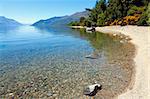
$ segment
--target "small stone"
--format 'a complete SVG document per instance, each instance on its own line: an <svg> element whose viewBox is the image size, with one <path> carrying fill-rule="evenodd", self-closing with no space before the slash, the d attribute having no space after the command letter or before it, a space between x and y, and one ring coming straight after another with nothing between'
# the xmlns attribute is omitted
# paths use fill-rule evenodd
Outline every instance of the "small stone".
<svg viewBox="0 0 150 99"><path fill-rule="evenodd" d="M54 97L58 96L56 95L58 94L53 94Z"/></svg>
<svg viewBox="0 0 150 99"><path fill-rule="evenodd" d="M50 90L47 94L47 96L50 96L48 97L53 96L53 94L52 92L51 94Z"/></svg>
<svg viewBox="0 0 150 99"><path fill-rule="evenodd" d="M117 36L117 34L113 34L113 36Z"/></svg>
<svg viewBox="0 0 150 99"><path fill-rule="evenodd" d="M9 96L13 96L14 94L13 93L9 93Z"/></svg>
<svg viewBox="0 0 150 99"><path fill-rule="evenodd" d="M120 38L123 38L123 36L120 36Z"/></svg>
<svg viewBox="0 0 150 99"><path fill-rule="evenodd" d="M124 43L125 42L121 40L120 43Z"/></svg>

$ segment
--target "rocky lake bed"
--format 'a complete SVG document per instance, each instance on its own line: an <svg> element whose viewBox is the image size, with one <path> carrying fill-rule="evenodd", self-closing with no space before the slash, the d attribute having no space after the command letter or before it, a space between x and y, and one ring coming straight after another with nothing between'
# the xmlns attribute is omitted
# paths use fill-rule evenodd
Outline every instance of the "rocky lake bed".
<svg viewBox="0 0 150 99"><path fill-rule="evenodd" d="M59 36L61 35L48 36L45 41L45 38L40 38L41 40L40 42L36 42L31 40L33 42L25 42L19 41L10 44L9 42L5 43L1 41L0 44L6 46L1 47L0 68L0 97L3 98L13 97L20 98L44 98L65 99L80 98L84 98L83 92L85 87L96 82L102 85L102 90L99 91L95 97L97 99L109 99L118 95L124 92L128 87L132 88L132 84L134 79L134 74L135 72L133 59L135 54L135 46L129 42L130 38L123 35L112 35L95 32L96 33L87 33L83 31L79 31L71 30L76 32L79 37L74 36ZM86 58L87 55L96 54L100 55L95 59Z"/></svg>

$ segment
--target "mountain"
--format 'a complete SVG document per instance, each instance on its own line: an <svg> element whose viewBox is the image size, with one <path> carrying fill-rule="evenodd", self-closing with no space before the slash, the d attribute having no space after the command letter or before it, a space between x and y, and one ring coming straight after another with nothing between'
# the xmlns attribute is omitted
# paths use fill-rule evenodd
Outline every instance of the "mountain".
<svg viewBox="0 0 150 99"><path fill-rule="evenodd" d="M80 17L87 17L89 13L88 11L84 11L82 12L78 12L69 16L68 15L60 17L55 17L44 20L39 20L41 21L36 22L33 24L31 25L38 27L43 27L50 26L48 27L53 26L62 26L66 25L72 21L79 21Z"/></svg>
<svg viewBox="0 0 150 99"><path fill-rule="evenodd" d="M22 24L12 19L7 18L3 16L0 16L0 27L11 27L18 26L22 25Z"/></svg>

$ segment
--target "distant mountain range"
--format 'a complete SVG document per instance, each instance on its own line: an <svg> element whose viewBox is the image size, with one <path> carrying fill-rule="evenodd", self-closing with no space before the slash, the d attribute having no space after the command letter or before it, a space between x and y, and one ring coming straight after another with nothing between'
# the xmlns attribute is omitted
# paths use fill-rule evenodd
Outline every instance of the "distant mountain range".
<svg viewBox="0 0 150 99"><path fill-rule="evenodd" d="M72 21L79 21L80 19L80 17L87 17L89 13L88 11L84 11L82 12L78 12L74 14L70 15L63 16L59 17L53 17L45 20L41 20L36 22L33 24L32 25L32 26L41 27L51 27L55 26L53 27L58 26L65 26ZM3 16L0 16L0 28L14 27L24 25L12 19L7 18Z"/></svg>
<svg viewBox="0 0 150 99"><path fill-rule="evenodd" d="M78 12L69 16L67 15L68 16L57 17L53 17L45 20L41 20L37 22L36 21L33 25L32 23L32 26L41 27L48 27L46 26L50 27L57 26L62 26L66 25L72 21L79 21L80 17L87 17L89 13L88 11L84 11L82 12Z"/></svg>
<svg viewBox="0 0 150 99"><path fill-rule="evenodd" d="M12 19L7 18L3 16L0 16L0 27L11 27L18 26L22 25L22 24Z"/></svg>

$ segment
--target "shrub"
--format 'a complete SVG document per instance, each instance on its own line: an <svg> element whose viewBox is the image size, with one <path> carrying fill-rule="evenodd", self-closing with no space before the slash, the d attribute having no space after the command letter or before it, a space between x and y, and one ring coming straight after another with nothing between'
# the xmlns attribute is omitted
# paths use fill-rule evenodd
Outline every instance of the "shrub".
<svg viewBox="0 0 150 99"><path fill-rule="evenodd" d="M144 10L146 8L142 7L133 6L128 10L127 15L128 15L141 14Z"/></svg>
<svg viewBox="0 0 150 99"><path fill-rule="evenodd" d="M137 21L137 25L144 25L145 26L150 25L150 4L149 4L145 12L143 12L138 22Z"/></svg>
<svg viewBox="0 0 150 99"><path fill-rule="evenodd" d="M137 23L137 25L140 25L138 26L143 25L145 26L149 24L147 24L148 19L147 14L148 13L144 12L141 17Z"/></svg>

